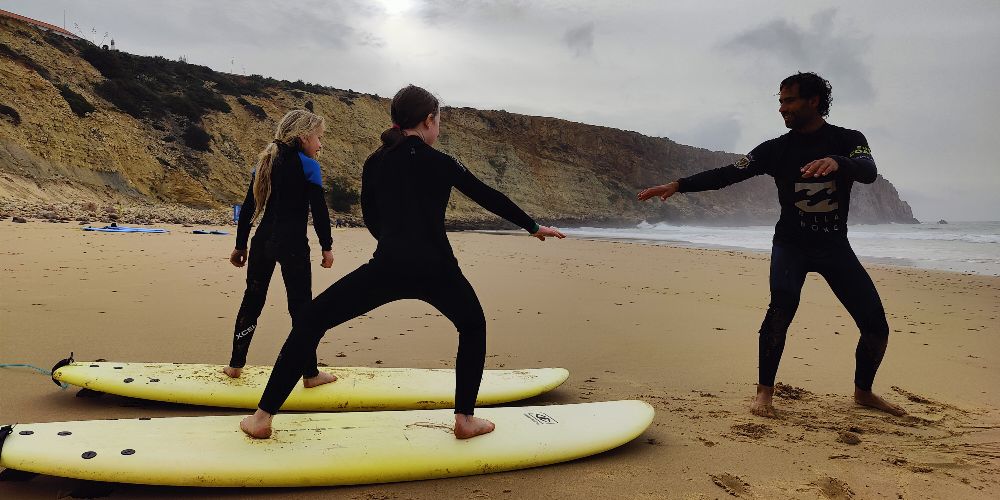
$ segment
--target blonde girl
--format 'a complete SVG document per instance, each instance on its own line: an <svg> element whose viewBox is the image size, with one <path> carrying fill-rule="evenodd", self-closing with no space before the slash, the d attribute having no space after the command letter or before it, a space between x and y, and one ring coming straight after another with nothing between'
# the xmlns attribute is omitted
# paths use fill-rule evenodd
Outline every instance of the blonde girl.
<svg viewBox="0 0 1000 500"><path fill-rule="evenodd" d="M246 289L235 322L231 360L223 372L234 379L240 376L258 320L264 306L269 283L275 268L279 263L286 291L289 314L294 318L301 307L309 303L312 297L307 228L308 214L312 213L313 225L322 249L321 267L330 268L333 262L330 220L322 184L322 172L316 158L322 148L321 137L325 130L324 118L305 110L292 110L279 121L272 141L260 152L239 217L236 244L229 261L238 268L247 265ZM305 358L300 368L306 388L332 381L333 375L318 372L314 355ZM259 223L248 248L249 229L259 218Z"/></svg>

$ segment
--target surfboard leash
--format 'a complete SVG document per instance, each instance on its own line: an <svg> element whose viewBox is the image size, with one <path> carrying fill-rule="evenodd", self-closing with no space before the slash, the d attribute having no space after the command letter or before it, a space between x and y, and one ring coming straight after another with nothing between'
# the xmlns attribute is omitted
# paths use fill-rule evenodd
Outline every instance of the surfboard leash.
<svg viewBox="0 0 1000 500"><path fill-rule="evenodd" d="M21 363L0 363L0 368L28 368L37 371L42 374L50 377L56 385L60 386L64 390L70 386L55 379L54 379L53 375L56 370L73 362L74 362L72 351L69 357L59 361L50 371L33 365Z"/></svg>
<svg viewBox="0 0 1000 500"><path fill-rule="evenodd" d="M53 382L57 385L64 389L68 388L68 384L65 384L59 381L54 378L54 374L58 369L62 367L70 364L74 362L74 354L71 350L69 357L63 359L56 363L51 370L49 374Z"/></svg>
<svg viewBox="0 0 1000 500"><path fill-rule="evenodd" d="M13 430L13 424L11 425L5 425L0 428L0 453L2 453L3 444L8 435L10 435Z"/></svg>

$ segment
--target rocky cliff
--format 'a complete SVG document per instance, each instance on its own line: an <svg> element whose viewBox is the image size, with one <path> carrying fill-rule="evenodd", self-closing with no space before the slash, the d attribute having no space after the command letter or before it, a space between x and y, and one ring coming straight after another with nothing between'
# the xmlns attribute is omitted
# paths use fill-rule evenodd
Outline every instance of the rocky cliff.
<svg viewBox="0 0 1000 500"><path fill-rule="evenodd" d="M346 216L357 215L361 165L388 124L388 98L303 83L220 73L201 66L104 50L83 42L70 41L10 19L0 21L0 207L28 203L140 204L221 210L242 200L256 153L269 141L277 120L290 108L310 107L329 121L321 161L332 208ZM642 220L730 224L774 222L778 214L773 182L760 177L716 192L672 198L670 203L636 203L635 194L640 188L731 162L734 154L709 151L631 132L549 118L463 108L445 108L439 148L459 158L484 181L504 192L539 220L548 223L630 225ZM873 184L855 186L851 219L856 222L915 222L909 207L885 178ZM497 219L456 193L447 216L453 227L496 226Z"/></svg>

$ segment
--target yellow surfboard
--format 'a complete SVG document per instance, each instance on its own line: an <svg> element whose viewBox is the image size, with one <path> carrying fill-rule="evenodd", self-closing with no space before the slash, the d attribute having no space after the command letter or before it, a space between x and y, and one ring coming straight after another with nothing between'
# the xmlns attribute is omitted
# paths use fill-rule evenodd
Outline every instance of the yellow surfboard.
<svg viewBox="0 0 1000 500"><path fill-rule="evenodd" d="M271 371L271 366L246 366L240 378L232 379L221 372L221 365L160 363L119 363L106 362L74 362L56 369L53 374L54 380L105 393L157 401L232 408L256 408ZM281 409L297 411L343 411L454 408L455 371L451 369L325 367L320 369L338 376L337 382L306 389L299 382ZM485 370L476 405L494 405L529 398L548 391L562 384L568 378L568 371L562 368L543 368L516 370Z"/></svg>
<svg viewBox="0 0 1000 500"><path fill-rule="evenodd" d="M453 413L448 410L426 410L344 413L279 414L274 421L274 434L270 440L252 440L238 429L241 416L185 417L16 424L0 447L0 466L16 470L88 480L160 485L235 487L273 487L368 484L462 476L527 468L571 460L606 451L635 439L651 424L655 410L643 401L630 400L566 405L481 408L475 415L495 421L496 431L467 440L457 440L452 433Z"/></svg>

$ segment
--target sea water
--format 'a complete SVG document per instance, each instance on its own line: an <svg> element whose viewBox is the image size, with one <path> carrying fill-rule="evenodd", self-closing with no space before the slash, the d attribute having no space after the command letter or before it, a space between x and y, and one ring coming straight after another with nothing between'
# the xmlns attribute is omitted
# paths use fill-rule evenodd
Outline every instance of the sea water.
<svg viewBox="0 0 1000 500"><path fill-rule="evenodd" d="M995 276L1000 276L1000 221L968 222L902 224L849 225L848 238L859 259L867 262ZM692 225L679 225L664 223L651 224L644 222L633 227L623 228L601 228L587 227L560 229L569 236L705 248L724 248L748 250L770 253L774 226L715 227Z"/></svg>

